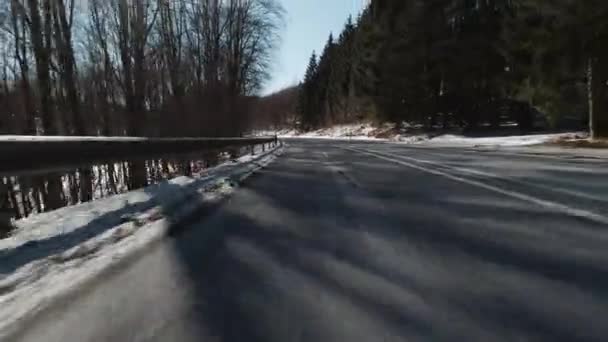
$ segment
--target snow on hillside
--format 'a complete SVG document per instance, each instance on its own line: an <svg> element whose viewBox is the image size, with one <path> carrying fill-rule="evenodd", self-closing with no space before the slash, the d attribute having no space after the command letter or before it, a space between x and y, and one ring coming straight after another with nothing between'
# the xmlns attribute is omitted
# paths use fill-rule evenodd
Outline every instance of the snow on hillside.
<svg viewBox="0 0 608 342"><path fill-rule="evenodd" d="M395 129L394 125L386 124L378 126L368 123L360 124L338 125L329 128L325 128L309 132L299 132L295 130L285 130L274 132L264 132L267 134L276 134L285 139L296 138L322 139L345 140L384 141L397 142L407 144L412 144L446 146L458 146L462 147L471 146L496 146L511 147L537 145L551 142L566 138L585 136L585 133L570 133L548 134L490 137L469 137L461 135L447 134L442 135L418 134L407 133L405 130L400 132Z"/></svg>
<svg viewBox="0 0 608 342"><path fill-rule="evenodd" d="M166 236L171 223L183 219L196 212L203 205L215 203L233 192L236 185L250 174L272 162L281 151L280 148L255 156L248 155L211 169L199 178L179 177L157 185L91 202L38 215L16 222L17 228L10 238L0 240L0 340L15 327L15 323L40 311L54 299L70 292L86 283L109 268Z"/></svg>
<svg viewBox="0 0 608 342"><path fill-rule="evenodd" d="M516 136L494 137L467 137L455 135L442 135L422 142L426 145L451 146L464 146L487 146L508 147L527 146L538 145L552 142L569 137L584 135L583 133L561 133L557 134L548 134L528 135Z"/></svg>
<svg viewBox="0 0 608 342"><path fill-rule="evenodd" d="M299 132L295 130L285 130L277 132L278 136L284 138L291 138L295 137L300 138L337 139L346 139L369 140L378 140L375 133L380 129L369 123L365 123L363 124L356 124L338 125L309 132Z"/></svg>

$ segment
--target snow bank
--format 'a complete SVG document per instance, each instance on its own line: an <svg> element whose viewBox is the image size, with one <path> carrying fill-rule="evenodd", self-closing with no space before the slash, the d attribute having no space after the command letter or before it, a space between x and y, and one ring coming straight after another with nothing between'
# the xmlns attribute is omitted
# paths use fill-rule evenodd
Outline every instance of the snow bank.
<svg viewBox="0 0 608 342"><path fill-rule="evenodd" d="M278 131L277 134L280 138L303 138L326 139L337 139L360 140L387 140L385 139L378 138L379 135L393 129L395 125L386 125L376 126L370 123L360 123L358 124L352 124L338 125L309 132L299 132L295 130L286 130Z"/></svg>
<svg viewBox="0 0 608 342"><path fill-rule="evenodd" d="M257 170L269 164L281 153L281 148L254 156L248 155L209 170L200 178L179 177L147 188L39 215L17 222L17 229L9 239L0 240L0 340L11 332L18 322L32 316L52 303L54 299L67 295L111 267L166 236L171 223L192 215L203 205L214 203L231 194L238 183Z"/></svg>
<svg viewBox="0 0 608 342"><path fill-rule="evenodd" d="M530 135L516 136L494 137L482 137L478 138L472 137L467 137L455 135L443 135L421 142L426 145L448 146L465 147L469 146L476 147L490 146L501 147L512 147L538 145L552 142L572 136L580 135L584 133L564 133L560 134L550 134Z"/></svg>
<svg viewBox="0 0 608 342"><path fill-rule="evenodd" d="M443 146L470 147L494 146L495 147L511 147L537 145L556 141L574 136L586 135L583 133L571 133L494 137L480 137L480 138L449 134L436 136L432 136L429 134L415 134L407 133L407 130L398 131L393 124L385 124L378 126L368 123L359 123L361 124L337 125L332 127L304 133L293 130L286 130L274 132L281 138L298 138L321 139L339 140L384 141L397 142L407 144L432 145ZM415 131L421 131L420 127L411 127L407 126Z"/></svg>

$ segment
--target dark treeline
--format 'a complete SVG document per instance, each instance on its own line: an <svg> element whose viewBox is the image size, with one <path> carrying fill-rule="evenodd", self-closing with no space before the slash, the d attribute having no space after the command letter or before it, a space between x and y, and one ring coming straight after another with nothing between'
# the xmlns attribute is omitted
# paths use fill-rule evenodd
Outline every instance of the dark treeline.
<svg viewBox="0 0 608 342"><path fill-rule="evenodd" d="M530 130L539 125L555 128L581 128L590 124L593 138L608 136L608 37L608 28L605 24L608 12L608 1L555 0L373 0L356 20L349 19L338 37L330 36L324 49L318 57L313 53L304 80L300 86L298 109L302 128L307 129L366 118L382 121L415 123L430 128L460 127L469 131L485 127L498 127L505 123L517 123L521 130Z"/></svg>
<svg viewBox="0 0 608 342"><path fill-rule="evenodd" d="M268 95L256 99L252 115L255 119L252 124L254 128L261 129L266 129L271 128L278 129L290 127L294 127L298 119L297 107L298 103L298 93L299 91L297 86L292 86Z"/></svg>
<svg viewBox="0 0 608 342"><path fill-rule="evenodd" d="M38 135L171 136L238 136L248 129L251 119L252 96L256 94L266 78L271 55L282 23L283 9L277 0L0 0L0 134ZM25 194L19 202L28 204L16 216L25 216L30 212L52 209L93 198L96 174L99 169L80 168L71 174L3 179L4 184ZM150 163L132 162L120 175L113 164L104 168L111 176L108 180L123 179L130 190L150 183ZM67 181L72 181L75 192L71 195L63 189ZM183 167L186 174L190 166L186 163Z"/></svg>

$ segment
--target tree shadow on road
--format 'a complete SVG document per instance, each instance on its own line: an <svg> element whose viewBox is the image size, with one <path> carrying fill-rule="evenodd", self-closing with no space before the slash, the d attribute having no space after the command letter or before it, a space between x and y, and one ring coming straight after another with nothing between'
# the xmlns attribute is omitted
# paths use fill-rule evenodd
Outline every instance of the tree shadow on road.
<svg viewBox="0 0 608 342"><path fill-rule="evenodd" d="M516 227L538 215L534 208L528 210L481 201L471 194L479 203L450 203L449 198L432 195L418 199L419 205L396 202L387 206L391 193L381 191L367 195L383 201L352 201L352 195L362 195L367 189L346 190L350 185L344 183L339 190L326 175L310 175L318 184L309 184L308 192L294 194L295 184L303 179L284 171L277 173L268 171L274 177L263 177L240 190L231 203L205 220L194 224L174 240L175 253L194 283L196 296L196 324L204 326L208 335L219 341L338 341L352 339L381 341L422 338L428 340L514 340L520 338L553 341L591 340L599 330L581 330L594 312L608 313L599 304L587 301L577 289L587 289L605 297L605 286L608 282L602 269L593 264L580 264L573 255L551 255L530 249L529 235L522 232L496 229L510 223ZM555 304L568 292L578 299L566 311L557 313L558 321L541 312L552 306L544 302L549 298ZM268 217L273 212L251 213L259 208L275 208L281 215L293 216L292 220ZM564 219L557 214L543 213L550 220ZM499 279L519 282L515 288L510 283L501 284ZM546 245L557 243L547 234ZM484 226L495 221L496 226Z"/></svg>

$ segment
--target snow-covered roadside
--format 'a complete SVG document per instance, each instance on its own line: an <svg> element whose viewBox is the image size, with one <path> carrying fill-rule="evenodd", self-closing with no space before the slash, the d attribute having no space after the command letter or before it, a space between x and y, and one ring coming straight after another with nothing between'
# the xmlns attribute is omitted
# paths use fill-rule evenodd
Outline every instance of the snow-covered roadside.
<svg viewBox="0 0 608 342"><path fill-rule="evenodd" d="M493 137L469 137L454 135L442 135L421 142L421 144L428 145L460 147L518 147L538 145L549 143L574 136L584 135L584 133L560 133L556 134L549 134L527 135L515 136Z"/></svg>
<svg viewBox="0 0 608 342"><path fill-rule="evenodd" d="M231 194L237 184L254 172L270 163L283 151L279 148L256 156L246 156L211 169L201 178L180 177L151 187L39 215L17 222L18 228L11 237L0 241L0 340L11 332L18 322L39 312L52 303L54 299L63 297L95 278L105 270L121 262L166 236L171 223L191 215L204 204L212 204Z"/></svg>
<svg viewBox="0 0 608 342"><path fill-rule="evenodd" d="M267 132L265 133L277 134L280 138L287 139L293 138L304 139L320 139L358 141L384 141L408 144L435 146L470 147L513 147L537 145L549 143L560 140L580 136L586 136L583 132L548 134L524 135L516 136L492 137L470 137L459 135L448 134L435 136L428 134L408 134L404 132L397 132L393 125L387 124L377 126L370 123L361 123L359 124L337 125L332 127L304 133L293 130L285 130L274 132Z"/></svg>
<svg viewBox="0 0 608 342"><path fill-rule="evenodd" d="M351 124L337 125L330 127L308 132L299 132L295 130L282 130L275 133L281 138L303 138L326 139L337 139L341 140L345 139L352 140L387 140L377 138L376 136L380 131L390 129L393 127L385 125L381 127L377 127L370 123L362 123L358 124Z"/></svg>

